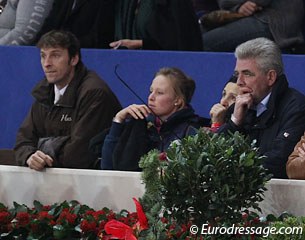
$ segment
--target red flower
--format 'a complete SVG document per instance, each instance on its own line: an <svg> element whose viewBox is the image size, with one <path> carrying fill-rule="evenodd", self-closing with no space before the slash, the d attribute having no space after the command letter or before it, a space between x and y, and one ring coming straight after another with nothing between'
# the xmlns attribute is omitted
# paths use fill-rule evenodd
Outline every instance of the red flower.
<svg viewBox="0 0 305 240"><path fill-rule="evenodd" d="M0 225L3 225L9 223L10 219L10 214L7 212L0 212Z"/></svg>
<svg viewBox="0 0 305 240"><path fill-rule="evenodd" d="M160 219L162 223L166 223L164 224L168 223L168 219L164 218L166 217L161 217L161 219Z"/></svg>
<svg viewBox="0 0 305 240"><path fill-rule="evenodd" d="M138 220L138 216L136 212L133 212L128 214L128 218L130 225L131 225L135 224Z"/></svg>
<svg viewBox="0 0 305 240"><path fill-rule="evenodd" d="M47 213L49 212L43 211L42 211L38 213L38 219L41 220L49 220L53 219L53 216L49 214Z"/></svg>
<svg viewBox="0 0 305 240"><path fill-rule="evenodd" d="M24 227L29 224L30 220L30 214L26 212L19 212L18 214L17 212L16 219L18 221L18 225L21 227Z"/></svg>
<svg viewBox="0 0 305 240"><path fill-rule="evenodd" d="M106 223L105 228L106 233L111 235L119 239L130 240L137 240L137 239L133 234L133 229L129 226L123 223L113 219Z"/></svg>
<svg viewBox="0 0 305 240"><path fill-rule="evenodd" d="M159 155L159 160L162 161L166 161L167 160L167 156L166 152L161 152Z"/></svg>
<svg viewBox="0 0 305 240"><path fill-rule="evenodd" d="M50 205L46 205L42 207L42 210L44 211L48 211L52 208L51 207Z"/></svg>
<svg viewBox="0 0 305 240"><path fill-rule="evenodd" d="M133 198L133 200L136 206L136 209L139 221L138 222L140 226L140 230L143 230L148 229L148 221L146 216L141 205L137 199L135 198Z"/></svg>
<svg viewBox="0 0 305 240"><path fill-rule="evenodd" d="M110 220L115 219L116 216L114 212L111 211L107 216L107 219Z"/></svg>
<svg viewBox="0 0 305 240"><path fill-rule="evenodd" d="M105 211L104 210L101 210L97 211L93 213L92 214L92 215L96 221L99 221L102 217L103 216L105 215Z"/></svg>
<svg viewBox="0 0 305 240"><path fill-rule="evenodd" d="M257 217L256 217L251 221L255 224L256 224L260 223L260 219Z"/></svg>
<svg viewBox="0 0 305 240"><path fill-rule="evenodd" d="M66 220L68 223L73 225L75 222L77 218L77 215L75 214L73 214L67 211L63 211L58 218L57 222L60 223L64 220Z"/></svg>
<svg viewBox="0 0 305 240"><path fill-rule="evenodd" d="M87 215L93 215L95 211L93 210L88 210L84 213Z"/></svg>
<svg viewBox="0 0 305 240"><path fill-rule="evenodd" d="M128 225L129 223L129 218L127 217L120 217L118 220L118 221L123 222L123 223Z"/></svg>
<svg viewBox="0 0 305 240"><path fill-rule="evenodd" d="M242 219L245 220L248 218L248 213L243 212L242 215Z"/></svg>
<svg viewBox="0 0 305 240"><path fill-rule="evenodd" d="M85 233L88 232L94 232L96 229L96 223L94 222L90 222L86 220L83 220L80 225L81 230Z"/></svg>
<svg viewBox="0 0 305 240"><path fill-rule="evenodd" d="M112 219L106 223L105 228L106 233L111 235L119 239L130 240L135 240L137 239L133 233L133 228L122 222ZM148 221L146 216L141 205L137 199L133 198L133 200L136 206L137 216L138 216L138 220L134 226L135 229L138 230L142 231L143 230L148 229ZM126 219L121 219L125 222L126 222Z"/></svg>

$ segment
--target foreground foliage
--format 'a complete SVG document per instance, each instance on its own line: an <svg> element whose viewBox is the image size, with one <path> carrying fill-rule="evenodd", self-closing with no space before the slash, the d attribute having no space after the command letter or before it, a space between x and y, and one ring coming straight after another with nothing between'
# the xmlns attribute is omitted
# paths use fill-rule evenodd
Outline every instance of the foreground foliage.
<svg viewBox="0 0 305 240"><path fill-rule="evenodd" d="M259 155L254 142L250 142L238 133L232 134L230 136L215 134L201 130L197 135L188 137L172 144L168 150L163 153L153 150L141 159L140 166L143 170L142 177L146 187L146 192L142 199L142 203L152 226L149 235L151 239L166 239L159 215L179 224L193 224L200 226L205 223L214 226L231 225L242 220L242 209L250 208L259 210L258 203L263 199L264 185L271 177L262 166L264 157Z"/></svg>
<svg viewBox="0 0 305 240"><path fill-rule="evenodd" d="M22 204L14 203L14 207L10 209L0 203L0 239L89 239L164 240L175 239L179 240L224 239L267 239L271 240L280 239L305 239L302 234L281 235L277 234L267 234L268 227L273 227L276 231L286 227L299 227L304 230L305 218L299 218L284 214L278 218L270 215L265 218L259 216L259 203L263 198L266 183L271 177L262 166L264 157L260 156L254 142L251 143L241 135L237 133L228 136L213 134L209 132L201 131L196 135L189 137L173 143L167 151L161 153L155 150L142 157L139 166L143 169L142 178L146 188L144 196L138 201L134 199L137 212L130 212L123 210L119 213L115 213L111 210L106 208L97 211L76 201L56 203L51 206L44 206L35 200L33 209ZM228 229L233 226L238 228L251 227L255 231L248 233L235 232L223 234L218 232L203 233L200 231L204 224L210 230L217 228ZM246 209L253 209L257 212L250 211ZM193 231L196 226L198 231Z"/></svg>

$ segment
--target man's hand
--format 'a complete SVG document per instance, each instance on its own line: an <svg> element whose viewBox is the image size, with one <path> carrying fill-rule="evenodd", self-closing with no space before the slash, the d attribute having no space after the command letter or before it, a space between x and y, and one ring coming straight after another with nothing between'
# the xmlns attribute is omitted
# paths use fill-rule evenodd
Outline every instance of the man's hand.
<svg viewBox="0 0 305 240"><path fill-rule="evenodd" d="M237 126L241 125L245 117L248 110L252 106L254 102L252 92L252 90L247 87L240 87L239 92L240 90L240 94L236 97L236 100L233 114L231 119Z"/></svg>
<svg viewBox="0 0 305 240"><path fill-rule="evenodd" d="M246 2L242 4L238 10L238 13L240 13L245 16L249 16L253 15L256 11L258 11L262 10L262 7L257 5L257 4L251 1L246 1Z"/></svg>
<svg viewBox="0 0 305 240"><path fill-rule="evenodd" d="M143 44L143 41L141 40L133 40L127 39L123 39L118 41L112 42L108 45L114 49L117 49L121 47L125 47L129 49L138 49L142 48Z"/></svg>
<svg viewBox="0 0 305 240"><path fill-rule="evenodd" d="M38 150L28 158L26 162L28 166L32 169L39 171L43 170L46 165L50 167L52 167L53 160L50 156L46 154L41 151Z"/></svg>
<svg viewBox="0 0 305 240"><path fill-rule="evenodd" d="M214 104L210 111L211 122L214 123L218 123L223 124L225 121L225 117L227 109L227 108L222 105L219 103L215 104Z"/></svg>

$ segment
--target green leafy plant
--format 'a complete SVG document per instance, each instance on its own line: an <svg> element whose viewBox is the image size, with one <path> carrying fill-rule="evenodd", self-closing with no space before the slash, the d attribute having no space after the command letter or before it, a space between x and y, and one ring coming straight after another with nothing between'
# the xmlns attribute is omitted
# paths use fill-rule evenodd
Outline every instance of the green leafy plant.
<svg viewBox="0 0 305 240"><path fill-rule="evenodd" d="M304 216L296 217L291 215L287 213L283 213L282 215L277 218L273 215L267 216L267 219L269 219L269 229L274 228L273 230L278 233L276 234L271 234L261 239L268 240L305 240L305 218Z"/></svg>
<svg viewBox="0 0 305 240"><path fill-rule="evenodd" d="M186 225L190 223L200 225L207 223L211 226L229 225L240 221L242 217L241 210L251 208L259 210L258 203L263 199L264 185L271 177L263 167L262 164L264 157L259 155L254 141L251 143L238 132L230 135L215 134L205 131L199 131L198 135L188 137L172 144L170 148L164 153L153 150L141 159L140 166L143 170L142 178L146 186L145 194L141 200L148 217L151 226L149 235L151 239L167 239L164 234L166 226L160 219L160 214L171 222Z"/></svg>

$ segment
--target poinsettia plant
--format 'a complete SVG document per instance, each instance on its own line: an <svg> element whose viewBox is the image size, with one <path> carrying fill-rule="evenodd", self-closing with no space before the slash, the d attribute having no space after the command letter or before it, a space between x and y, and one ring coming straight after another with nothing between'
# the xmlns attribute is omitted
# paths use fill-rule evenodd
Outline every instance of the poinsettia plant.
<svg viewBox="0 0 305 240"><path fill-rule="evenodd" d="M138 220L133 226L129 226L129 225L124 223L119 220L114 219L106 223L105 228L106 233L118 239L133 240L137 240L137 238L141 232L142 231L148 229L148 221L146 216L141 205L138 201L137 199L133 198L133 200L136 206L137 216L138 216Z"/></svg>
<svg viewBox="0 0 305 240"><path fill-rule="evenodd" d="M50 206L44 205L37 201L34 201L34 207L30 208L23 204L14 203L14 207L10 209L2 204L0 204L0 239L74 239L102 239L107 240L112 236L105 232L105 225L110 221L119 221L127 226L134 226L138 221L138 216L136 212L131 212L123 210L119 213L115 213L111 210L106 208L96 211L86 205L83 205L76 201L57 203Z"/></svg>

